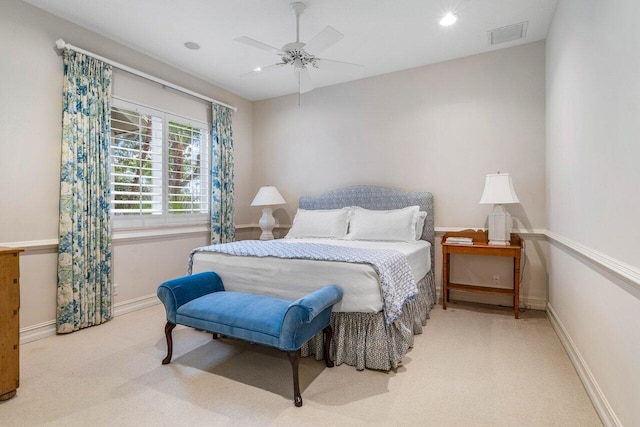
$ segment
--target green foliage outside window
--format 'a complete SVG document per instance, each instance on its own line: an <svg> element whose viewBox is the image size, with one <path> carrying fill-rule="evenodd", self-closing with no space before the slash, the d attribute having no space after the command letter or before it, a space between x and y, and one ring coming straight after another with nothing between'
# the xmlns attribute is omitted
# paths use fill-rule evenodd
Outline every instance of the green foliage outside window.
<svg viewBox="0 0 640 427"><path fill-rule="evenodd" d="M208 209L207 182L202 182L206 175L201 176L206 147L206 135L202 129L173 121L168 121L167 127L166 150L163 146L163 133L162 118L123 109L112 107L111 135L112 213L116 215L156 215L164 213L173 214L183 214L206 213ZM162 208L166 199L167 206L166 211Z"/></svg>

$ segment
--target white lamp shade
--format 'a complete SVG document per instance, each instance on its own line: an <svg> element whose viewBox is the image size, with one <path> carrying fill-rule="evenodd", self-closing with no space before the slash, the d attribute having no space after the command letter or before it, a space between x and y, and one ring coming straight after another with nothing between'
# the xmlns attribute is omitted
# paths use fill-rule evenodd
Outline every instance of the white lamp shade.
<svg viewBox="0 0 640 427"><path fill-rule="evenodd" d="M277 189L273 186L262 186L259 190L251 204L251 206L267 206L282 205L287 203Z"/></svg>
<svg viewBox="0 0 640 427"><path fill-rule="evenodd" d="M520 203L514 189L510 173L499 173L497 174L490 174L486 175L485 185L483 194L479 203L482 204L501 204Z"/></svg>

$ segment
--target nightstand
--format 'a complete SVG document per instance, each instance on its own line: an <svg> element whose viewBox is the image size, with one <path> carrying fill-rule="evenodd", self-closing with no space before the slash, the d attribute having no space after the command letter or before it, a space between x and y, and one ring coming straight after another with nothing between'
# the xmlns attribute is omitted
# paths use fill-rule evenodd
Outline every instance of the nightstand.
<svg viewBox="0 0 640 427"><path fill-rule="evenodd" d="M515 318L519 319L519 300L520 266L522 247L522 239L516 234L512 232L509 246L494 246L488 244L488 235L486 231L465 230L458 232L450 232L445 234L442 238L443 270L442 289L442 299L443 309L446 309L450 290L489 294L513 296L514 314ZM513 258L513 288L509 289L484 286L450 283L450 254L480 255L478 256L496 256L509 257ZM473 244L458 244L446 243L447 237L471 237L473 240Z"/></svg>

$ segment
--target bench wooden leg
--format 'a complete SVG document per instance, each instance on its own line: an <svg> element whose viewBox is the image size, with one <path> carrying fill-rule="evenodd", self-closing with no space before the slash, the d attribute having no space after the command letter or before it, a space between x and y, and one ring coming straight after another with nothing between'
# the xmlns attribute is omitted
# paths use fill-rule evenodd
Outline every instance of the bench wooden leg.
<svg viewBox="0 0 640 427"><path fill-rule="evenodd" d="M301 356L301 352L299 349L296 351L288 351L287 354L292 367L293 378L294 390L294 403L296 407L301 407L303 403L302 398L300 393L299 382L299 374L298 376L299 368L299 361Z"/></svg>
<svg viewBox="0 0 640 427"><path fill-rule="evenodd" d="M167 344L167 356L162 360L162 364L169 364L171 360L172 356L172 331L176 326L177 325L170 322L167 322L165 326L165 333Z"/></svg>
<svg viewBox="0 0 640 427"><path fill-rule="evenodd" d="M333 367L334 365L330 357L330 348L332 340L332 329L331 325L329 325L323 329L324 343L323 347L324 349L324 355L325 363L327 367Z"/></svg>

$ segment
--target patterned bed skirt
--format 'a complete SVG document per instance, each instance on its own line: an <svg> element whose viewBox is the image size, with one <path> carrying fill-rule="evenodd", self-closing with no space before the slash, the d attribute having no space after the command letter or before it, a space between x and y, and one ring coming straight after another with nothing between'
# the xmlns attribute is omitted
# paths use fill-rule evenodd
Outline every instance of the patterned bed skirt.
<svg viewBox="0 0 640 427"><path fill-rule="evenodd" d="M413 344L414 335L422 332L422 327L426 325L430 310L435 305L436 297L434 274L432 269L423 279L418 282L419 293L416 299L406 304L400 317L393 324L386 326L382 312L374 313L350 312L335 312L331 314L331 324L333 328L333 338L331 348L331 356L336 365L344 363L353 366L358 370L368 369L383 370L387 371L398 367L403 356ZM323 351L322 332L312 338L301 348L302 356L315 355L316 360L322 360Z"/></svg>

